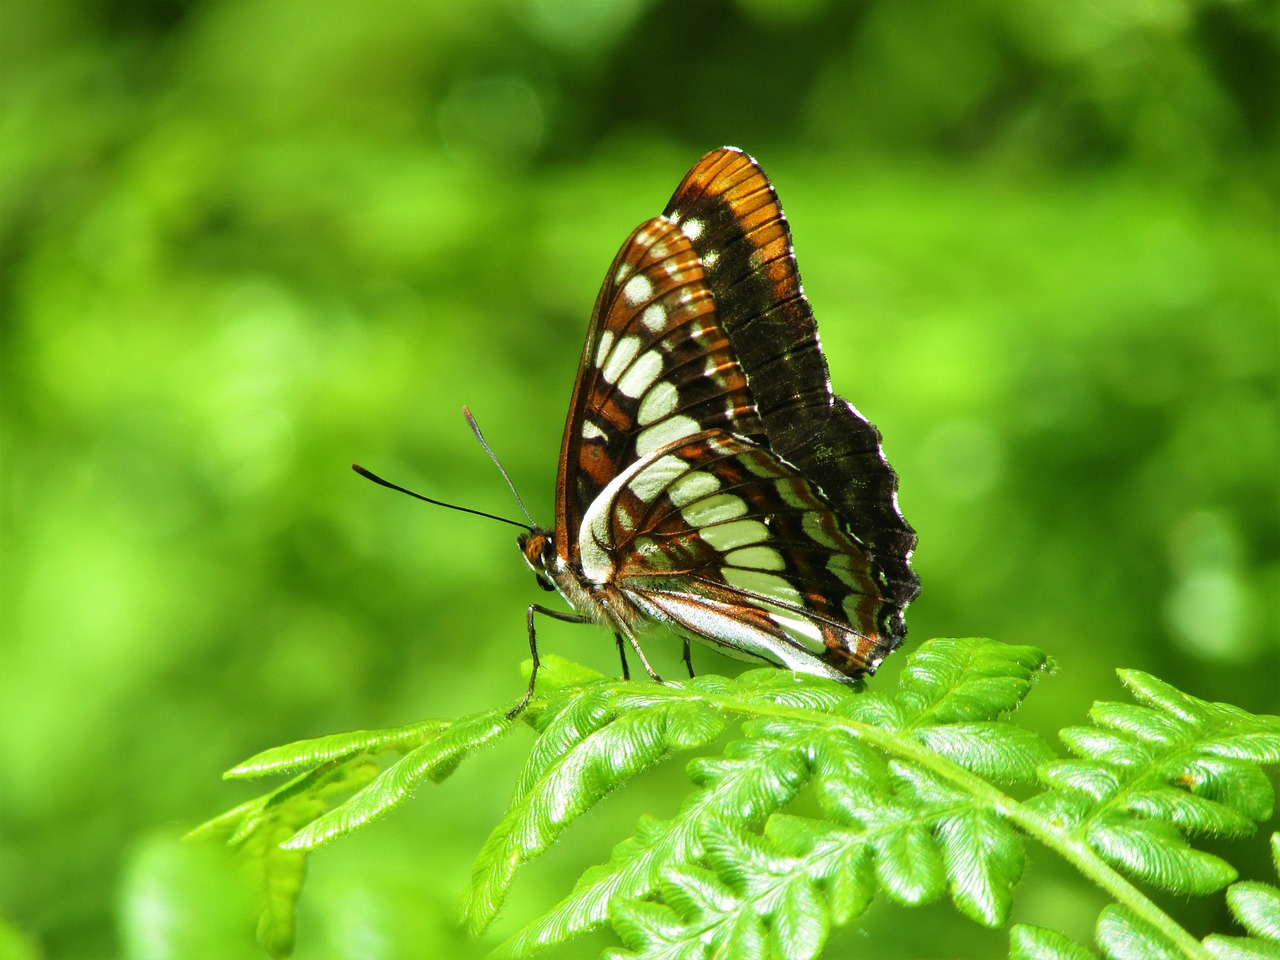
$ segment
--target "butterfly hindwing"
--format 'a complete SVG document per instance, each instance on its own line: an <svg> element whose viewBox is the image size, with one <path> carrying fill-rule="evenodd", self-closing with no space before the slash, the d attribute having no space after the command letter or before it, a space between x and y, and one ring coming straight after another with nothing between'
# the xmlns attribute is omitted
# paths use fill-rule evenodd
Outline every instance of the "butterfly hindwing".
<svg viewBox="0 0 1280 960"><path fill-rule="evenodd" d="M841 530L838 519L819 492L796 470L756 443L717 431L694 436L665 447L661 454L636 461L590 508L579 539L583 570L590 579L613 582L633 600L665 612L666 618L690 633L714 640L718 632L704 629L713 609L725 606L744 621L733 629L738 656L754 656L791 666L819 659L846 674L864 673L878 662L878 647L849 625L869 619L868 602L879 597L861 546Z"/></svg>

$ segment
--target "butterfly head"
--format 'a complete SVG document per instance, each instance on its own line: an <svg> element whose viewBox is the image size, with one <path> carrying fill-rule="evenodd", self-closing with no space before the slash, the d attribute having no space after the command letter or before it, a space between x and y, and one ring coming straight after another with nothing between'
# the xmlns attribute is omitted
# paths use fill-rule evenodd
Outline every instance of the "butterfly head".
<svg viewBox="0 0 1280 960"><path fill-rule="evenodd" d="M546 591L554 591L555 587L552 582L550 575L556 560L556 552L552 534L547 531L534 529L518 536L517 542L528 564L535 574L539 586Z"/></svg>

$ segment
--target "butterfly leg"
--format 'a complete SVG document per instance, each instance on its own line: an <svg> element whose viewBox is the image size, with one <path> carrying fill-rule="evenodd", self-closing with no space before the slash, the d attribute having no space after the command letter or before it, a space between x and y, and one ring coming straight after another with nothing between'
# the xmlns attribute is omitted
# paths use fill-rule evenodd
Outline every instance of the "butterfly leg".
<svg viewBox="0 0 1280 960"><path fill-rule="evenodd" d="M683 654L682 658L688 672L688 676L692 679L696 676L691 660L691 648L689 638L683 638Z"/></svg>
<svg viewBox="0 0 1280 960"><path fill-rule="evenodd" d="M663 682L661 678L653 669L646 658L640 645L636 637L629 630L624 632L627 640L639 658L647 673L654 682L661 683Z"/></svg>
<svg viewBox="0 0 1280 960"><path fill-rule="evenodd" d="M624 639L621 633L615 631L614 635L617 648L620 657L622 670L622 680L630 680L629 666L625 651Z"/></svg>
<svg viewBox="0 0 1280 960"><path fill-rule="evenodd" d="M532 666L527 689L524 695L517 705L507 712L506 717L511 720L518 716L525 708L533 695L536 678L540 665L540 658L538 653L534 620L535 613L540 613L562 622L575 623L587 623L592 622L590 617L558 611L532 603L527 610L527 623L529 644L532 660Z"/></svg>

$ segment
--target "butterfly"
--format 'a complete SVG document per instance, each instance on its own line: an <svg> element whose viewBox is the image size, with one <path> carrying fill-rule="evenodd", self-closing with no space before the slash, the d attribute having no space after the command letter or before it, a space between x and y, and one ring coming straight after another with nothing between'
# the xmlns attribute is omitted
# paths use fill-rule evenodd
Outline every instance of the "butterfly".
<svg viewBox="0 0 1280 960"><path fill-rule="evenodd" d="M701 641L728 655L848 682L873 671L905 637L904 609L917 594L920 582L908 564L917 538L897 506L897 478L882 452L879 431L850 404L833 393L813 314L802 289L788 225L770 181L750 155L730 146L707 153L686 175L662 214L636 227L613 259L596 301L575 383L560 452L553 530L530 526L517 542L543 589L558 591L574 612L531 604L526 615L534 672L517 714L529 701L539 663L534 616L602 624L613 632L626 678L628 645L655 679L638 637L649 625L666 625L682 638L691 677L689 639Z"/></svg>

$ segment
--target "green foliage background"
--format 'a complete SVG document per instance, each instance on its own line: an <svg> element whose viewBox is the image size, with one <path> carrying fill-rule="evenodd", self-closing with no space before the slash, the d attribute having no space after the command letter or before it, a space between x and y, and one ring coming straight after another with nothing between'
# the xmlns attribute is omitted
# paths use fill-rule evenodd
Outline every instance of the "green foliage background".
<svg viewBox="0 0 1280 960"><path fill-rule="evenodd" d="M503 527L393 497L349 473L352 460L437 496L511 514L510 498L458 415L469 402L538 518L549 521L559 433L595 288L626 232L661 208L687 167L708 148L732 142L758 157L780 190L838 389L883 429L919 545L923 594L910 613L912 636L980 635L1047 648L1061 667L1028 707L1049 730L1115 691L1115 666L1144 668L1197 695L1280 713L1280 535L1277 381L1280 358L1280 12L1270 0L724 2L532 0L350 4L236 0L13 0L0 42L0 957L254 957L251 915L219 850L177 845L183 830L252 793L216 774L261 747L328 732L462 714L519 696L524 604L541 597ZM302 907L299 958L468 955L451 923L470 858L505 805L516 749L506 743L394 818L316 857ZM669 813L684 779L677 769L610 800L516 886L512 915L551 903L644 812ZM865 921L881 955L990 955L1002 942L939 908L911 915L880 906ZM1084 940L1097 907L1033 861L1027 897ZM612 671L612 641L587 629L547 625L546 648ZM674 664L679 644L653 640L658 664ZM847 933L830 955L859 952L867 941ZM702 671L738 669L698 650Z"/></svg>

